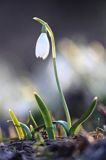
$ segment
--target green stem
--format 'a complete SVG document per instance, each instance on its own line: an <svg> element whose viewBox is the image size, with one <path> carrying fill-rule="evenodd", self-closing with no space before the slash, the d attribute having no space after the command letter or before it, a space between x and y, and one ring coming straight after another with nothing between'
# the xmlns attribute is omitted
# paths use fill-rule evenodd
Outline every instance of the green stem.
<svg viewBox="0 0 106 160"><path fill-rule="evenodd" d="M63 92L60 85L58 76L57 71L56 59L54 58L53 57L53 62L54 70L56 81L58 88L60 94L61 100L63 104L65 112L68 125L68 126L70 129L72 125L71 124L71 118L69 112L68 107L66 103L65 96L64 98Z"/></svg>
<svg viewBox="0 0 106 160"><path fill-rule="evenodd" d="M65 112L68 125L68 126L70 129L72 125L71 124L71 117L70 116L68 107L63 93L59 80L58 75L56 61L56 52L55 41L53 33L49 25L47 24L46 23L47 30L51 39L51 42L52 46L51 44L52 48L52 59L53 63L54 71L55 76L57 85L59 92L62 103L64 107Z"/></svg>

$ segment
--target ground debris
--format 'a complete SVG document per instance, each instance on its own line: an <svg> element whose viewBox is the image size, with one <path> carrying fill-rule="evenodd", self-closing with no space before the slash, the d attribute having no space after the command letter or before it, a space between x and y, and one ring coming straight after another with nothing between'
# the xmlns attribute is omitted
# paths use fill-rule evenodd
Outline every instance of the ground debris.
<svg viewBox="0 0 106 160"><path fill-rule="evenodd" d="M86 157L91 156L91 152L93 152L92 155L96 154L96 149L100 148L99 149L103 151L101 154L104 154L104 150L106 150L106 139L102 139L100 142L100 140L95 143L95 142L92 144L90 144L86 137L85 137L81 135L79 135L75 136L66 138L58 138L55 140L53 140L45 139L45 141L44 145L38 145L38 143L34 140L30 141L26 140L17 140L17 139L10 142L1 143L0 146L0 160L52 160L77 160L80 158L78 157L83 157L83 160L91 160L84 157ZM99 159L93 159L96 160L101 160ZM99 151L98 154L100 153ZM104 159L106 160L106 158Z"/></svg>

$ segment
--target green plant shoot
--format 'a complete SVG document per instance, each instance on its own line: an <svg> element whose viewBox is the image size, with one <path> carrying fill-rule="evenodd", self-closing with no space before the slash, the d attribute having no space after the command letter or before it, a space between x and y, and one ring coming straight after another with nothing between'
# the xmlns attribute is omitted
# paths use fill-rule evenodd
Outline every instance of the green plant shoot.
<svg viewBox="0 0 106 160"><path fill-rule="evenodd" d="M55 136L53 128L51 116L47 107L43 101L40 96L35 93L34 94L34 95L39 107L39 109L42 115L46 128L48 135L49 138L51 139L55 139Z"/></svg>
<svg viewBox="0 0 106 160"><path fill-rule="evenodd" d="M9 108L9 113L13 123L16 129L18 136L19 140L25 139L24 138L24 133L21 127L20 123L17 118L14 112L10 109Z"/></svg>
<svg viewBox="0 0 106 160"><path fill-rule="evenodd" d="M36 129L38 126L33 116L31 111L29 111L29 117L32 121Z"/></svg>
<svg viewBox="0 0 106 160"><path fill-rule="evenodd" d="M91 115L94 111L96 107L97 101L97 99L99 98L95 97L94 98L90 106L89 106L87 110L81 117L78 121L74 123L70 130L70 133L71 135L75 134L76 131L78 127L86 121Z"/></svg>
<svg viewBox="0 0 106 160"><path fill-rule="evenodd" d="M62 120L57 120L59 121L53 121L53 124L59 124L61 127L62 125L62 127L64 130L67 136L69 136L69 132L68 123L67 122Z"/></svg>
<svg viewBox="0 0 106 160"><path fill-rule="evenodd" d="M24 131L26 136L28 140L31 140L32 139L32 135L30 130L28 126L25 124L21 122L20 121L20 125Z"/></svg>

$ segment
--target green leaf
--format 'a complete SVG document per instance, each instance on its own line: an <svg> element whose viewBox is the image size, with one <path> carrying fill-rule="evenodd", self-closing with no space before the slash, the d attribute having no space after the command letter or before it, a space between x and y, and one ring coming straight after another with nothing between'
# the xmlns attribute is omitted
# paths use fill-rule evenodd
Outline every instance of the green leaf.
<svg viewBox="0 0 106 160"><path fill-rule="evenodd" d="M55 139L55 135L53 129L51 116L49 111L47 107L41 98L38 94L34 93L34 95L38 104L40 112L41 112L43 118L46 128L46 129L48 133L48 137L51 139Z"/></svg>
<svg viewBox="0 0 106 160"><path fill-rule="evenodd" d="M19 121L18 120L18 119L15 114L11 109L9 109L9 113L13 123L16 129L19 139L20 140L24 139L24 133L22 129Z"/></svg>
<svg viewBox="0 0 106 160"><path fill-rule="evenodd" d="M30 140L32 139L32 135L30 130L29 127L25 124L21 122L20 123L20 124L22 128L25 132L27 139Z"/></svg>
<svg viewBox="0 0 106 160"><path fill-rule="evenodd" d="M33 116L31 111L29 111L29 117L32 121L36 129L38 126Z"/></svg>
<svg viewBox="0 0 106 160"><path fill-rule="evenodd" d="M94 98L90 106L89 106L87 110L81 117L78 121L74 123L70 129L70 134L73 135L79 126L85 122L91 115L94 111L96 107L97 101L97 99L99 98L95 97Z"/></svg>
<svg viewBox="0 0 106 160"><path fill-rule="evenodd" d="M67 122L62 120L57 120L59 121L53 121L53 124L57 124L61 125L64 129L66 133L67 136L69 136L69 130L68 123Z"/></svg>

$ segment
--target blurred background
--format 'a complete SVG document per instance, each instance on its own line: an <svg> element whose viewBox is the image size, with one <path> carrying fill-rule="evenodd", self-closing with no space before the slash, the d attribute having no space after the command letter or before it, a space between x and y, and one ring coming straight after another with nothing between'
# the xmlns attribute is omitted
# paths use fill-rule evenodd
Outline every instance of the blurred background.
<svg viewBox="0 0 106 160"><path fill-rule="evenodd" d="M33 90L39 93L45 101L53 115L57 119L65 119L63 107L61 103L54 76L51 55L44 61L35 57L35 47L37 39L40 34L41 26L31 18L35 16L43 19L49 23L53 30L55 36L57 52L57 60L58 72L62 87L69 107L70 113L73 119L79 118L89 105L94 96L99 96L99 103L103 103L105 106L106 100L106 76L105 72L106 68L106 0L79 0L43 0L45 1L37 0L8 0L1 0L0 3L0 104L1 110L0 108L1 125L9 118L8 109L11 108L15 111L18 117L27 117L29 110L35 111L38 109L34 99ZM92 118L96 120L90 126L98 124L97 120L100 115L97 111Z"/></svg>

